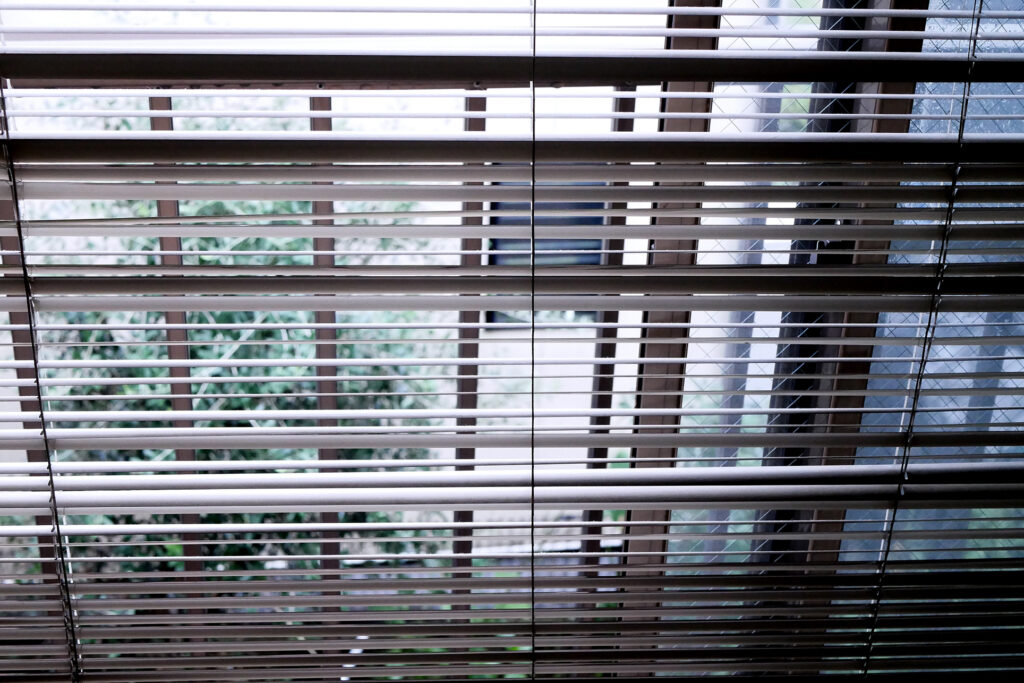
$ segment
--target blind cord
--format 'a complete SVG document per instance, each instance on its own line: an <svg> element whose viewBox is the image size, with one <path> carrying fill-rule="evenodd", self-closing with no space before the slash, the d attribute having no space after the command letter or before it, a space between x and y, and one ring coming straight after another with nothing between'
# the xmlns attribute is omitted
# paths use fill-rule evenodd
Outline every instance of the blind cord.
<svg viewBox="0 0 1024 683"><path fill-rule="evenodd" d="M536 106L537 19L537 1L531 0L531 59L530 92L531 110L530 209L530 599L531 628L530 633L530 680L536 680L536 651L537 631L536 608L536 461L535 457L536 439L536 165L537 161Z"/></svg>

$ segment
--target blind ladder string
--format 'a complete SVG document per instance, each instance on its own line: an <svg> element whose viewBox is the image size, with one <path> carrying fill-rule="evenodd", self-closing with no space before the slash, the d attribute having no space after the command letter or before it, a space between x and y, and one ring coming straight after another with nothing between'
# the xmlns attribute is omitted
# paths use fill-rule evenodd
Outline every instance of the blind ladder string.
<svg viewBox="0 0 1024 683"><path fill-rule="evenodd" d="M25 239L19 203L18 183L10 148L10 124L7 113L5 79L0 75L0 124L3 130L3 160L7 167L7 173L11 191L12 212L18 241L18 253L24 290L33 374L33 386L38 404L42 445L46 455L46 473L49 490L49 511L52 523L55 569L60 597L64 630L68 653L69 675L72 683L79 683L82 679L81 664L70 584L69 564L65 548L56 498L53 463L53 453L47 427L40 378L38 333L36 328L32 289L26 260Z"/></svg>
<svg viewBox="0 0 1024 683"><path fill-rule="evenodd" d="M947 267L949 242L954 219L966 125L982 10L983 0L976 0L973 8L971 37L967 57L967 70L962 89L961 105L958 120L957 143L957 158L953 161L948 200L944 222L944 228L936 263L936 282L923 333L923 340L917 371L901 456L899 481L893 500L891 513L887 518L879 570L879 577L872 603L871 624L868 636L866 653L861 674L866 677L870 669L870 663L874 653L881 598L892 548L895 525L904 491L917 418L927 362L932 348L938 319L938 310L942 297L942 288Z"/></svg>

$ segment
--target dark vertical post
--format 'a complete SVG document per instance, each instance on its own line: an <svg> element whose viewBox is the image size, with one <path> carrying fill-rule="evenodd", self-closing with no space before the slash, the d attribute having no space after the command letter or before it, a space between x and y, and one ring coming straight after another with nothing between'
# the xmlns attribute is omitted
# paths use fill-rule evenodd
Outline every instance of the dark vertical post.
<svg viewBox="0 0 1024 683"><path fill-rule="evenodd" d="M618 311L598 311L596 317L598 326L595 356L599 359L610 359L616 357L618 328L614 326L619 322ZM605 410L612 408L615 373L615 364L597 362L594 367L591 402L591 408ZM623 265L624 238L615 238L604 241L603 245L605 252L601 261L604 266L614 268ZM586 566L599 564L601 543L599 537L583 540L581 560ZM603 527L598 524L604 520L604 510L586 510L583 514L584 521L593 525L584 528L584 534L594 536L602 534ZM603 468L607 466L608 447L588 447L587 468ZM635 112L636 101L634 97L617 97L614 102L614 111L619 114L631 114ZM591 418L591 434L609 434L610 416L596 416ZM634 128L634 119L630 116L613 118L612 126L613 132L631 132ZM614 215L615 211L626 209L627 203L621 202L608 205L613 213L606 223L610 225L626 225L626 214ZM629 85L616 87L617 92L635 92L635 86ZM585 576L597 576L597 571L587 571ZM629 185L627 181L614 185Z"/></svg>
<svg viewBox="0 0 1024 683"><path fill-rule="evenodd" d="M640 409L678 409L682 404L685 364L681 359L687 357L691 311L687 310L644 311L636 395L636 407ZM630 577L663 575L668 544L665 538L670 527L671 509L630 510L628 534L647 538L629 539L624 549L630 553L621 565ZM709 93L707 98L661 98L661 112L707 114L711 111L714 82L705 81L675 81L663 83L662 90L667 93ZM650 240L648 259L649 268L667 268L695 265L698 240L659 239ZM676 447L634 447L631 452L632 468L673 467L676 460ZM678 432L681 418L677 416L638 415L634 421L636 434L672 434ZM661 118L658 129L665 132L707 132L710 121L705 116L690 118ZM668 17L668 28L717 29L720 22L720 16L692 16L675 14ZM666 50L714 50L718 44L715 38L691 38L672 36L666 40ZM694 217L655 217L651 220L658 225L698 225L701 219ZM670 7L721 7L720 0L670 0ZM656 209L692 209L698 206L691 203L664 203L655 205ZM656 609L660 603L629 603L629 609ZM650 636L656 640L658 618L654 617ZM686 186L694 183L665 183L674 186Z"/></svg>
<svg viewBox="0 0 1024 683"><path fill-rule="evenodd" d="M671 360L686 357L687 343L678 339L687 337L691 314L689 310L645 311L640 355L644 359L638 373L636 406L641 409L678 409L681 404L685 366L682 362ZM710 81L674 81L663 84L664 92L708 93L708 98L663 98L662 112L710 114L714 84ZM651 268L666 268L695 264L697 240L653 239L650 243L648 263ZM629 521L642 523L630 528L630 534L645 535L666 534L671 511L665 510L630 511ZM661 564L667 544L665 540L630 540L626 547L632 554L626 560L627 565ZM672 447L637 447L632 449L633 467L672 467L676 458L676 449ZM676 433L680 419L674 416L638 416L635 421L638 433ZM710 119L698 118L663 118L659 123L660 130L667 132L706 132ZM668 28L714 29L718 27L720 16L670 15ZM714 50L717 42L714 38L669 37L666 48L670 50ZM655 223L661 225L698 225L701 219L686 217L654 217ZM720 7L720 0L672 0L671 7ZM676 209L697 208L692 204L659 204L657 208ZM657 569L652 569L653 575L661 572Z"/></svg>
<svg viewBox="0 0 1024 683"><path fill-rule="evenodd" d="M188 314L184 311L164 311L164 318L167 324L167 347L168 359L172 361L188 361L190 356L189 337L187 328ZM191 411L193 406L189 366L175 364L169 368L171 400L171 409L177 411ZM161 266L176 267L183 265L182 248L181 237L161 236L159 240L159 257ZM202 534L182 534L184 557L189 558L185 562L185 572L203 572L203 562L197 558L202 555L202 547L195 543L201 540ZM157 216L161 218L174 218L180 215L178 200L157 200ZM149 107L152 112L169 112L173 109L172 97L149 97ZM173 118L169 116L154 116L149 117L151 129L155 131L173 131ZM197 452L193 449L175 449L175 459L179 461L195 461ZM186 512L182 517L182 524L199 524L201 515ZM177 428L187 428L193 425L192 420L175 420L172 425Z"/></svg>
<svg viewBox="0 0 1024 683"><path fill-rule="evenodd" d="M337 330L333 327L336 323L336 313L332 310L318 310L314 312L315 332L315 356L317 360L334 360L337 356ZM338 406L337 392L339 383L333 379L323 379L337 374L337 366L325 365L315 367L315 373L320 379L316 380L317 410L336 410ZM313 237L314 267L328 271L335 267L335 239L331 237ZM319 216L331 216L334 212L334 201L313 201L312 214ZM330 112L332 107L331 97L311 97L310 110L316 112ZM324 132L332 130L333 119L326 117L311 117L310 122L311 130ZM322 540L320 547L323 556L340 554L340 543L336 541ZM336 575L340 565L339 559L321 557L320 568ZM333 448L319 448L317 454L318 460L333 460L339 457L338 450ZM339 513L332 511L320 512L321 520L326 523L338 523ZM333 218L318 218L313 221L314 225L334 225ZM336 425L338 421L317 419L317 426L327 427ZM336 536L338 532L322 532L322 539L329 539Z"/></svg>
<svg viewBox="0 0 1024 683"><path fill-rule="evenodd" d="M458 346L458 359L479 359L479 337L482 312L473 310L463 310L459 312ZM460 364L457 368L456 393L456 406L459 411L475 409L478 405L479 365ZM453 568L472 569L473 528L456 528L453 533L456 539L453 543ZM460 245L460 268L476 268L482 265L483 238L462 238ZM465 102L465 112L486 112L486 97L466 97ZM463 129L470 132L483 132L486 127L486 119L482 117L466 117ZM473 510L454 510L453 521L457 524L471 523L474 518ZM455 449L456 460L472 460L477 456L475 448L463 448ZM483 216L464 216L461 224L467 226L483 226ZM483 202L463 202L463 212L479 212L483 210ZM471 427L476 425L476 418L459 416L456 421L458 427ZM457 471L470 471L475 468L473 464L455 466ZM469 571L457 573L453 576L469 578L473 574ZM453 609L469 609L469 605L452 605ZM482 182L466 182L467 185L482 185ZM456 590L452 593L465 592Z"/></svg>

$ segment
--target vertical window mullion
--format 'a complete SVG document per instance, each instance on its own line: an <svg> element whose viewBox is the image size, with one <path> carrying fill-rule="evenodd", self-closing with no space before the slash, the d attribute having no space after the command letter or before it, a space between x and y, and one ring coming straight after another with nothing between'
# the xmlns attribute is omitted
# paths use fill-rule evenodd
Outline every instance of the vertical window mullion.
<svg viewBox="0 0 1024 683"><path fill-rule="evenodd" d="M679 409L682 405L685 364L658 360L664 358L685 358L689 346L683 340L689 335L690 310L644 311L640 350L641 362L638 366L636 406L640 409ZM668 559L665 555L672 511L667 508L654 510L629 510L627 516L630 535L650 535L655 538L644 540L628 539L624 547L629 554L623 559L629 577L662 574ZM663 82L662 89L666 92L708 92L708 98L662 98L661 111L667 113L711 113L713 81ZM695 265L697 240L651 239L649 247L648 266L654 268ZM632 467L673 467L678 453L675 447L636 447L631 450ZM644 434L678 433L681 417L656 417L638 416L635 420L636 432ZM707 132L711 120L704 117L659 119L659 132L680 133ZM667 21L668 28L719 28L721 16L691 16L671 14ZM712 50L718 46L715 38L674 37L666 38L665 50ZM656 225L698 225L700 218L656 217L651 220ZM669 6L721 7L721 0L672 0ZM693 204L655 204L654 208L693 208ZM655 605L634 605L632 607L655 607ZM667 183L684 187L688 183ZM667 338L673 341L659 342L659 338Z"/></svg>
<svg viewBox="0 0 1024 683"><path fill-rule="evenodd" d="M457 352L460 359L480 359L480 326L483 321L483 314L476 310L459 310L459 320ZM456 409L461 410L472 410L479 406L479 377L481 365L459 365L457 369L456 386ZM472 569L473 528L456 528L452 535L459 539L453 542L453 568ZM461 268L479 268L483 263L483 239L463 237L460 241L460 251L459 264ZM468 97L463 101L466 112L486 112L486 97ZM484 132L486 128L486 117L467 117L464 122L464 130L471 132ZM457 524L474 522L474 510L454 510L453 521ZM455 449L456 460L475 460L477 453L476 448L459 447ZM484 216L466 216L460 221L463 226L483 226ZM463 212L482 212L484 208L483 202L463 202L462 207ZM458 427L471 427L476 425L476 417L460 416L455 420ZM476 468L473 464L455 466L457 471L471 471ZM453 573L453 577L472 577L472 571L464 573ZM469 609L471 605L453 604L452 609ZM480 186L484 183L469 182L465 185ZM452 593L467 592L456 590Z"/></svg>
<svg viewBox="0 0 1024 683"><path fill-rule="evenodd" d="M169 327L166 334L168 359L174 361L184 361L189 359L190 353L187 311L163 311L163 317ZM193 409L193 402L190 378L191 369L184 365L172 365L168 370L170 377L171 409L177 411L189 411ZM159 240L159 262L161 266L175 267L183 264L181 237L161 236ZM185 571L198 573L203 571L203 562L197 558L203 554L203 546L195 542L202 540L200 534L182 534L182 551L186 558ZM156 200L157 218L176 218L181 214L178 200ZM173 116L151 115L149 119L152 131L173 131ZM150 97L148 101L150 112L170 112L173 108L172 97ZM175 459L179 461L193 461L197 458L195 449L175 449ZM182 524L200 524L200 515L187 513L182 515ZM174 427L188 428L194 424L191 420L178 420L173 423Z"/></svg>
<svg viewBox="0 0 1024 683"><path fill-rule="evenodd" d="M599 360L616 357L618 345L615 341L618 331L619 311L596 311L595 319L598 326L596 333L595 354L596 360L592 385L591 408L606 410L612 408L615 373L615 365L603 364ZM605 239L602 244L602 265L611 268L622 266L625 239ZM582 541L580 562L586 565L597 565L600 561L601 539L592 538ZM608 447L591 447L587 453L587 468L605 468L608 457ZM613 109L615 113L635 113L636 99L632 97L615 97ZM627 223L625 214L615 215L615 211L625 211L627 204L623 202L608 204L613 213L605 224L623 226ZM611 419L606 416L595 416L590 419L591 433L607 434ZM629 117L615 117L611 123L614 132L633 132L634 120ZM584 510L583 521L591 523L601 522L605 517L605 510ZM598 536L604 531L601 526L584 527L584 534ZM616 86L616 92L636 92L635 86ZM589 577L597 576L596 570L584 574ZM617 186L628 186L629 182L611 184Z"/></svg>
<svg viewBox="0 0 1024 683"><path fill-rule="evenodd" d="M337 321L335 310L315 310L313 314L315 326L314 339L316 360L333 360L337 358L337 330L333 328ZM338 410L338 381L330 378L339 372L336 366L328 364L316 367L315 373L318 378L316 382L317 410ZM335 579L340 566L338 556L341 552L340 543L328 540L338 532L324 532L320 545L319 567L326 572L326 578ZM335 237L313 237L313 263L316 268L329 271L335 267ZM329 117L310 117L310 130L316 132L325 132L333 129L333 119ZM332 107L331 97L311 97L309 103L311 112L330 112ZM334 212L334 201L312 201L312 212L314 216L331 216ZM322 460L337 460L340 454L336 448L317 448L317 459ZM320 513L321 521L329 524L341 521L337 511L325 511ZM325 217L312 220L314 225L334 225L334 219ZM317 419L317 426L328 427L336 425L336 420Z"/></svg>

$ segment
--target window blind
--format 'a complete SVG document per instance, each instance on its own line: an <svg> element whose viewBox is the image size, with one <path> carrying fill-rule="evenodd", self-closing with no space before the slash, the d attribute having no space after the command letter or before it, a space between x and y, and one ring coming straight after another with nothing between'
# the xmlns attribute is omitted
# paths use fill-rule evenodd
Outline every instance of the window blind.
<svg viewBox="0 0 1024 683"><path fill-rule="evenodd" d="M0 226L0 673L29 681L298 681L400 678L691 676L955 676L1019 671L1024 500L1022 226L1024 85L1020 82L1024 14L1014 2L891 0L466 3L74 2L0 0L4 183Z"/></svg>

